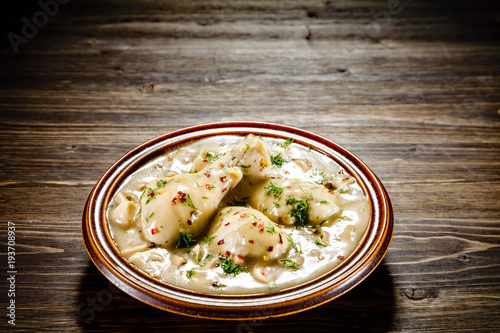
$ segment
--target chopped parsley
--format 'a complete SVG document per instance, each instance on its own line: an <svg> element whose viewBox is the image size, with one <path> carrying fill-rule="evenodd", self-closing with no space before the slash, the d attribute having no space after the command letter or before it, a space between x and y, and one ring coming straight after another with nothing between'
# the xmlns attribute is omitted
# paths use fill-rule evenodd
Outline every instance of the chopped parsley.
<svg viewBox="0 0 500 333"><path fill-rule="evenodd" d="M157 180L156 184L159 189L162 188L164 188L166 185L167 184L173 181L173 177L172 179L166 180L161 179Z"/></svg>
<svg viewBox="0 0 500 333"><path fill-rule="evenodd" d="M232 210L232 208L231 208L224 213L222 211L219 213L219 217L222 217L229 214Z"/></svg>
<svg viewBox="0 0 500 333"><path fill-rule="evenodd" d="M152 219L150 218L154 216L154 212L152 212L148 218L145 218L146 223L150 222L149 221L149 219Z"/></svg>
<svg viewBox="0 0 500 333"><path fill-rule="evenodd" d="M250 144L249 143L245 143L246 147L246 148L243 154L247 154L246 153L249 149L250 148Z"/></svg>
<svg viewBox="0 0 500 333"><path fill-rule="evenodd" d="M282 167L282 165L285 161L281 155L281 153L278 154L274 156L270 156L270 157L272 164L273 164L279 167Z"/></svg>
<svg viewBox="0 0 500 333"><path fill-rule="evenodd" d="M290 235L287 235L287 241L290 242L293 248L297 253L301 254L303 253L301 248L301 244L298 242L294 242Z"/></svg>
<svg viewBox="0 0 500 333"><path fill-rule="evenodd" d="M280 147L285 149L294 142L294 140L290 138L288 138L284 141L286 142L280 143L275 144L279 146L280 146Z"/></svg>
<svg viewBox="0 0 500 333"><path fill-rule="evenodd" d="M272 182L270 182L269 186L263 188L266 190L265 195L266 196L274 195L272 196L276 199L280 197L283 192L283 188L282 188L278 186Z"/></svg>
<svg viewBox="0 0 500 333"><path fill-rule="evenodd" d="M220 261L221 267L224 273L230 275L228 274L233 274L235 277L240 271L240 265L233 262L231 259L227 258L220 258Z"/></svg>
<svg viewBox="0 0 500 333"><path fill-rule="evenodd" d="M146 187L141 196L141 200L145 193L147 197L148 197L145 203L146 204L148 204L151 200L156 198L161 193L157 190L153 190L152 188Z"/></svg>
<svg viewBox="0 0 500 333"><path fill-rule="evenodd" d="M305 226L309 223L309 218L310 210L309 203L308 199L298 200L293 197L287 199L286 202L287 205L295 205L288 213L294 220L294 224L297 228Z"/></svg>
<svg viewBox="0 0 500 333"><path fill-rule="evenodd" d="M183 235L181 231L180 236L180 238L176 246L176 248L187 248L195 244L196 244L196 240L194 239L192 234L189 234Z"/></svg>
<svg viewBox="0 0 500 333"><path fill-rule="evenodd" d="M284 259L280 261L287 267L294 270L299 270L299 267L297 265L297 261L292 260L288 259Z"/></svg>
<svg viewBox="0 0 500 333"><path fill-rule="evenodd" d="M349 192L349 189L345 189L344 191L344 189L340 189L339 193L340 191L340 194L343 194Z"/></svg>
<svg viewBox="0 0 500 333"><path fill-rule="evenodd" d="M245 169L248 168L252 167L251 166L250 164L248 165L237 164L237 166Z"/></svg>
<svg viewBox="0 0 500 333"><path fill-rule="evenodd" d="M266 231L272 234L274 233L278 233L277 232L274 227L275 226L268 226L267 228L266 226Z"/></svg>
<svg viewBox="0 0 500 333"><path fill-rule="evenodd" d="M327 245L317 240L316 239L315 244L322 247L326 247Z"/></svg>
<svg viewBox="0 0 500 333"><path fill-rule="evenodd" d="M211 152L206 152L204 155L205 159L209 162L213 162L218 159L219 159L219 156L215 156L210 153Z"/></svg>
<svg viewBox="0 0 500 333"><path fill-rule="evenodd" d="M195 273L195 270L194 269L190 269L192 270L186 271L186 276L189 280Z"/></svg>
<svg viewBox="0 0 500 333"><path fill-rule="evenodd" d="M211 243L214 238L215 240L216 235L212 236L205 236L205 238L203 240L210 246Z"/></svg>
<svg viewBox="0 0 500 333"><path fill-rule="evenodd" d="M193 209L195 215L198 215L199 213L198 209L195 207L189 194L187 194L187 198L185 199L186 200L181 202L186 205L187 205Z"/></svg>
<svg viewBox="0 0 500 333"><path fill-rule="evenodd" d="M280 205L277 201L274 201L273 203L277 209L278 207L279 209Z"/></svg>

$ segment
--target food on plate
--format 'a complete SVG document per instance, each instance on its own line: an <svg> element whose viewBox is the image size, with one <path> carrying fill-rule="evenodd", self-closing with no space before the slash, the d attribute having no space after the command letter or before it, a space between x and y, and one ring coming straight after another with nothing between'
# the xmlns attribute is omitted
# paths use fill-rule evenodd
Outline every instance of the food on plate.
<svg viewBox="0 0 500 333"><path fill-rule="evenodd" d="M336 267L351 254L365 233L370 217L370 203L354 177L332 159L306 145L296 143L291 139L263 137L250 134L245 137L233 135L212 136L192 141L172 149L141 166L120 185L109 205L107 213L111 234L118 249L129 262L152 277L168 284L202 293L243 294L264 293L288 288L315 278Z"/></svg>

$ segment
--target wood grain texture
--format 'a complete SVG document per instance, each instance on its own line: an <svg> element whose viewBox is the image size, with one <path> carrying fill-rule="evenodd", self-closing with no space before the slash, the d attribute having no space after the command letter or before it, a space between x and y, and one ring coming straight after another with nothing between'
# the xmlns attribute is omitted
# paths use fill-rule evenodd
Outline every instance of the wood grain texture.
<svg viewBox="0 0 500 333"><path fill-rule="evenodd" d="M6 318L7 221L16 223L16 329L27 331L149 331L170 330L178 332L305 332L500 332L500 26L500 7L496 1L304 1L159 1L75 0L59 7L57 14L15 53L6 36L10 32L22 35L23 15L30 20L41 9L35 2L23 1L16 8L2 11L2 47L0 51L0 208L1 330L11 330ZM102 173L119 157L137 145L158 135L198 123L254 120L291 125L324 136L351 150L372 168L387 187L395 208L396 226L393 241L385 259L370 277L346 295L315 309L285 317L257 321L223 322L190 318L157 310L116 291L91 263L82 241L80 225L85 199Z"/></svg>

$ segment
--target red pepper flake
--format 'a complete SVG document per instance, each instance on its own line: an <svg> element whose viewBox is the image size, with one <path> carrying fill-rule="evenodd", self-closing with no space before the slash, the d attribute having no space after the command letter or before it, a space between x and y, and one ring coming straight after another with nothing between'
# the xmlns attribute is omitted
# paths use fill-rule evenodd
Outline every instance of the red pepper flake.
<svg viewBox="0 0 500 333"><path fill-rule="evenodd" d="M344 181L349 180L349 177L345 177L347 178L341 179Z"/></svg>
<svg viewBox="0 0 500 333"><path fill-rule="evenodd" d="M254 240L249 240L249 243L254 244Z"/></svg>
<svg viewBox="0 0 500 333"><path fill-rule="evenodd" d="M189 225L193 224L192 223L192 222L189 218L187 221L188 226Z"/></svg>
<svg viewBox="0 0 500 333"><path fill-rule="evenodd" d="M230 251L226 251L226 257L229 257L231 255Z"/></svg>
<svg viewBox="0 0 500 333"><path fill-rule="evenodd" d="M227 189L228 188L224 188L221 192L222 193L224 193Z"/></svg>
<svg viewBox="0 0 500 333"><path fill-rule="evenodd" d="M167 160L171 162L172 160L173 162L173 158L171 157L167 157Z"/></svg>
<svg viewBox="0 0 500 333"><path fill-rule="evenodd" d="M324 256L318 256L319 261L320 260L323 260L324 258Z"/></svg>
<svg viewBox="0 0 500 333"><path fill-rule="evenodd" d="M259 231L260 233L264 232L264 224L261 223L257 226L259 227Z"/></svg>
<svg viewBox="0 0 500 333"><path fill-rule="evenodd" d="M342 175L344 172L344 170L341 170L337 173L340 175Z"/></svg>
<svg viewBox="0 0 500 333"><path fill-rule="evenodd" d="M178 191L178 198L180 202L185 202L186 200L186 193L182 192L183 191Z"/></svg>
<svg viewBox="0 0 500 333"><path fill-rule="evenodd" d="M227 177L225 176L221 177L220 176L220 181L223 183L227 182Z"/></svg>
<svg viewBox="0 0 500 333"><path fill-rule="evenodd" d="M240 212L236 211L233 215L233 216L238 214Z"/></svg>
<svg viewBox="0 0 500 333"><path fill-rule="evenodd" d="M340 260L344 260L344 256L343 255L339 255L336 257Z"/></svg>
<svg viewBox="0 0 500 333"><path fill-rule="evenodd" d="M152 229L151 230L151 234L153 235L159 232L159 231L156 227Z"/></svg>
<svg viewBox="0 0 500 333"><path fill-rule="evenodd" d="M333 191L329 190L328 193L333 194Z"/></svg>
<svg viewBox="0 0 500 333"><path fill-rule="evenodd" d="M267 274L263 271L262 271L259 273L263 276L264 276Z"/></svg>
<svg viewBox="0 0 500 333"><path fill-rule="evenodd" d="M172 205L175 205L176 204L176 200L179 198L175 197L174 197L172 201Z"/></svg>
<svg viewBox="0 0 500 333"><path fill-rule="evenodd" d="M269 246L267 250L268 252L272 252L273 250L273 246Z"/></svg>
<svg viewBox="0 0 500 333"><path fill-rule="evenodd" d="M206 172L202 174L204 174L207 178L210 178L211 174L210 176L210 173Z"/></svg>
<svg viewBox="0 0 500 333"><path fill-rule="evenodd" d="M279 240L280 244L283 244L283 241L281 233L279 233Z"/></svg>
<svg viewBox="0 0 500 333"><path fill-rule="evenodd" d="M216 244L220 245L224 244L224 239L223 239L219 240L220 241Z"/></svg>
<svg viewBox="0 0 500 333"><path fill-rule="evenodd" d="M237 255L237 256L239 260L243 260L243 257L241 255Z"/></svg>
<svg viewBox="0 0 500 333"><path fill-rule="evenodd" d="M311 162L307 162L307 165L310 167L312 167L312 163Z"/></svg>
<svg viewBox="0 0 500 333"><path fill-rule="evenodd" d="M227 226L231 223L229 222L224 225L225 226Z"/></svg>
<svg viewBox="0 0 500 333"><path fill-rule="evenodd" d="M286 171L284 171L284 174L290 174L290 172Z"/></svg>
<svg viewBox="0 0 500 333"><path fill-rule="evenodd" d="M208 161L208 159L204 158L202 161L205 163L209 162Z"/></svg>
<svg viewBox="0 0 500 333"><path fill-rule="evenodd" d="M253 221L252 224L253 226L257 226L257 221Z"/></svg>
<svg viewBox="0 0 500 333"><path fill-rule="evenodd" d="M150 248L155 248L156 246L157 245L153 242L149 243L148 243L147 247Z"/></svg>
<svg viewBox="0 0 500 333"><path fill-rule="evenodd" d="M246 216L246 214L242 214L241 216L240 214L240 218L245 218Z"/></svg>
<svg viewBox="0 0 500 333"><path fill-rule="evenodd" d="M149 195L151 196L149 197L154 197L155 193L153 192L152 191Z"/></svg>
<svg viewBox="0 0 500 333"><path fill-rule="evenodd" d="M206 184L205 186L208 190L209 188L210 190L211 186L210 184Z"/></svg>
<svg viewBox="0 0 500 333"><path fill-rule="evenodd" d="M160 168L161 170L162 166L163 165L158 164L157 163L157 168Z"/></svg>

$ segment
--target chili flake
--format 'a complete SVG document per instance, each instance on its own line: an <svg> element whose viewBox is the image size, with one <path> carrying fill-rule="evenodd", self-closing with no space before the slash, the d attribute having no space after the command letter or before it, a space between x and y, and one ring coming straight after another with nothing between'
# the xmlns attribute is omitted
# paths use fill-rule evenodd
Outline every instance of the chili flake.
<svg viewBox="0 0 500 333"><path fill-rule="evenodd" d="M223 183L227 182L227 177L225 176L221 177L220 176L220 181Z"/></svg>
<svg viewBox="0 0 500 333"><path fill-rule="evenodd" d="M219 240L220 241L216 244L218 245L220 245L224 244L224 239L223 239Z"/></svg>
<svg viewBox="0 0 500 333"><path fill-rule="evenodd" d="M153 235L159 232L159 231L156 227L152 229L151 230L151 234Z"/></svg>

